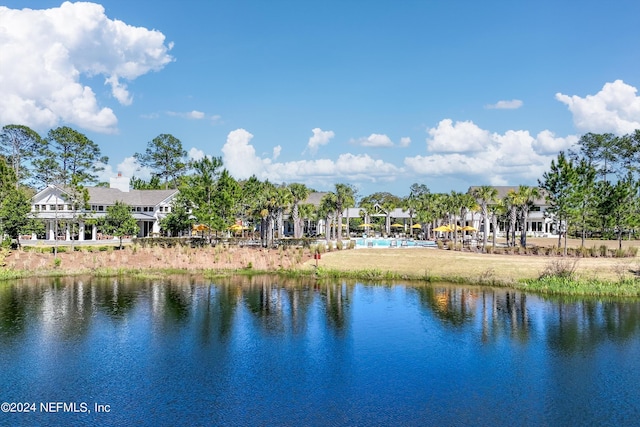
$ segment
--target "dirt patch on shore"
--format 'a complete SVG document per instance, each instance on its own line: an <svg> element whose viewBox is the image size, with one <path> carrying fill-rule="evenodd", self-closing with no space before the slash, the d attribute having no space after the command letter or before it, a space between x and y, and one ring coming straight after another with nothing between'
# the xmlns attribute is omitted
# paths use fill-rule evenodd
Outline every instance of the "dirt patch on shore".
<svg viewBox="0 0 640 427"><path fill-rule="evenodd" d="M60 259L57 269L70 272L76 272L101 268L124 269L181 269L185 270L224 269L244 269L249 268L265 271L294 268L312 257L308 249L286 248L273 249L232 247L228 248L219 247L195 248L186 247L164 248L157 247L147 248L128 246L121 250L111 247L103 251L94 250L90 252L86 250L58 253L56 257ZM4 260L5 267L16 270L36 271L53 269L55 262L53 253L42 253L31 251L16 250L10 253Z"/></svg>

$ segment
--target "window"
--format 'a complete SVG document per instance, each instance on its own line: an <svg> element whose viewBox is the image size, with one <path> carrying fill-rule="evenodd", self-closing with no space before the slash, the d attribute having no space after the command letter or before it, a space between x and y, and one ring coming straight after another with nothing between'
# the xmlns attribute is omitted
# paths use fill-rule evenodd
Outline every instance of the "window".
<svg viewBox="0 0 640 427"><path fill-rule="evenodd" d="M103 205L99 205L98 207L98 211L104 211L104 207Z"/></svg>
<svg viewBox="0 0 640 427"><path fill-rule="evenodd" d="M50 205L49 208L49 210L53 210L52 211L56 210L56 205Z"/></svg>

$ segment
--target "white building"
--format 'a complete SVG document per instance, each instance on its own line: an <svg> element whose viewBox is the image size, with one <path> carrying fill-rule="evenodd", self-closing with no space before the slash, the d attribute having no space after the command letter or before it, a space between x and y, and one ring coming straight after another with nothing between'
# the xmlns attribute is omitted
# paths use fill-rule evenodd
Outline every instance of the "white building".
<svg viewBox="0 0 640 427"><path fill-rule="evenodd" d="M67 190L58 186L50 185L39 192L32 198L31 212L34 218L44 220L46 232L44 236L31 236L31 239L60 240L99 240L106 237L100 235L95 224L95 220L105 216L109 206L114 206L117 200L131 206L133 217L137 220L139 228L138 238L156 235L160 233L160 220L171 211L171 203L179 190L129 190L129 178L123 177L119 174L117 178L111 178L110 188L100 187L88 187L89 200L87 209L74 210L71 196Z"/></svg>

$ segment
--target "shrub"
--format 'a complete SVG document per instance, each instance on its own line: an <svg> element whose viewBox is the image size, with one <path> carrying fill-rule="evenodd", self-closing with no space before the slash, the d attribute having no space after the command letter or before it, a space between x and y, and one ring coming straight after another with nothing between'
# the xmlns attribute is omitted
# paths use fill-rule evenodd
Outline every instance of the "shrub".
<svg viewBox="0 0 640 427"><path fill-rule="evenodd" d="M439 240L436 242L438 249L443 249L444 245L442 241L443 240Z"/></svg>
<svg viewBox="0 0 640 427"><path fill-rule="evenodd" d="M341 250L343 249L343 245L342 241L338 241L336 244L336 248L337 250Z"/></svg>
<svg viewBox="0 0 640 427"><path fill-rule="evenodd" d="M570 259L564 258L559 259L555 259L551 261L546 265L544 270L540 273L539 279L554 277L559 278L572 278L575 272L576 267L579 259L577 258Z"/></svg>
<svg viewBox="0 0 640 427"><path fill-rule="evenodd" d="M606 245L602 245L599 247L600 255L600 256L605 257L609 256L608 255L608 249Z"/></svg>

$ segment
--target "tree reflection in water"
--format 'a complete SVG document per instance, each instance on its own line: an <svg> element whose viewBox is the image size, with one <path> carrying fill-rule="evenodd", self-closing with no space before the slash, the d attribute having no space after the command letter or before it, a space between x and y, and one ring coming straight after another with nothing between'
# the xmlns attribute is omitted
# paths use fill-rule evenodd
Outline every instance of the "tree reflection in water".
<svg viewBox="0 0 640 427"><path fill-rule="evenodd" d="M351 307L354 302L354 288L361 285L354 282L318 282L312 279L289 279L272 276L231 276L208 283L202 278L173 277L161 280L139 280L131 278L40 278L4 284L0 288L0 339L10 341L24 334L29 325L38 322L63 339L75 339L87 333L96 315L104 315L116 322L122 322L137 310L149 310L153 327L164 332L180 330L180 326L195 322L198 326L200 342L209 342L213 336L223 339L232 333L239 310L247 310L261 330L274 335L306 333L309 326L311 313L318 308L323 315L327 326L337 334L343 334L351 328ZM524 293L512 290L439 284L417 284L406 286L418 299L425 313L429 313L445 327L457 329L477 328L479 339L486 344L505 336L523 343L531 338L532 329L542 330L551 347L566 352L582 351L594 348L605 340L623 341L636 338L640 329L640 305L637 301L557 298L534 298L537 304L548 304L552 309L533 320L529 306L531 297Z"/></svg>

